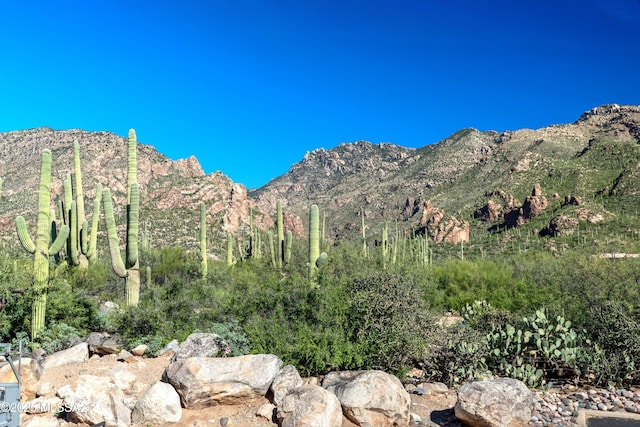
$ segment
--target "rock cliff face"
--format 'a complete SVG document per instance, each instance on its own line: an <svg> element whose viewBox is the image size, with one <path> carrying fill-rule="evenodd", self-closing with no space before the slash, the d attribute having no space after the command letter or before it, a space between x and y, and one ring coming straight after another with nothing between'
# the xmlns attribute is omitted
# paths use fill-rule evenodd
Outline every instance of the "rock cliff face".
<svg viewBox="0 0 640 427"><path fill-rule="evenodd" d="M73 175L73 140L79 141L85 198L90 201L95 197L96 185L100 183L110 189L115 203L117 224L122 224L126 197L126 170L127 142L125 138L106 132L87 132L80 130L57 131L48 127L0 134L0 175L4 180L0 210L0 234L4 240L17 241L13 219L17 215L24 215L28 222L35 222L37 203L37 189L39 173L39 156L44 148L50 148L53 156L52 187L54 205L62 193L62 182L69 172ZM146 224L152 245L173 244L196 250L199 225L199 202L205 202L212 246L223 239L218 235L227 232L237 233L244 224L249 224L249 207L253 205L243 184L234 183L220 172L206 175L195 157L173 161L155 150L152 146L139 143L138 148L138 172L137 176L141 191L141 219ZM269 217L261 217L255 222L258 226L267 228L273 224ZM87 217L92 218L91 205L87 202ZM105 227L100 223L102 233Z"/></svg>

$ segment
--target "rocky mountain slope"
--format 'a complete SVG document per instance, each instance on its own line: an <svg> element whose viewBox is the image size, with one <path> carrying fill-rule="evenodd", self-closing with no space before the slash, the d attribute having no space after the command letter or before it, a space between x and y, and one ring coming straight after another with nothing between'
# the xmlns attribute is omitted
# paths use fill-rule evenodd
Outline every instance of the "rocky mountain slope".
<svg viewBox="0 0 640 427"><path fill-rule="evenodd" d="M521 225L543 212L544 224L539 224L536 231L560 234L563 226L575 227L581 221L613 221L620 212L634 213L640 206L640 106L621 106L613 104L598 107L584 113L572 124L551 125L541 129L498 132L464 129L437 143L413 150L388 143L374 144L363 141L342 144L330 150L318 149L308 153L285 174L248 194L246 188L220 173L205 175L196 158L171 161L150 145L138 144L138 180L141 186L141 217L154 245L177 245L196 251L199 225L198 203L204 202L207 208L211 253L219 253L227 232L241 234L249 223L249 208L254 207L256 224L265 230L272 226L278 198L284 202L285 228L301 235L306 227L309 206L316 203L327 217L327 237L334 238L359 236L364 214L369 237L379 235L383 224L398 222L400 229L427 233L435 241L473 240L478 234ZM52 186L55 198L61 194L63 177L73 172L73 140L79 140L86 203L89 211L98 181L110 188L116 200L117 224L123 224L126 174L126 139L110 133L41 128L0 134L0 176L4 181L0 203L0 238L17 244L13 220L20 213L31 223L35 223L40 154L45 147L51 149L53 156Z"/></svg>
<svg viewBox="0 0 640 427"><path fill-rule="evenodd" d="M108 132L87 132L77 129L60 131L46 128L0 133L0 176L3 180L0 208L0 234L5 241L17 242L14 223L15 215L23 215L31 225L35 224L37 209L37 191L39 179L40 155L44 148L51 149L53 159L51 183L54 203L62 194L62 183L67 174L74 172L73 153L73 140L79 141L84 192L89 221L92 215L91 208L98 181L110 189L115 202L117 224L124 224L126 187L127 139ZM200 217L199 202L205 202L207 209L209 227L214 236L229 232L236 232L242 224L248 222L248 211L251 204L244 186L233 182L221 173L205 175L196 157L174 161L167 158L150 145L138 143L138 180L141 190L141 227L146 228L152 244L161 245L170 244L196 250ZM266 218L265 227L270 226L270 219ZM101 223L101 233L104 234L104 227Z"/></svg>
<svg viewBox="0 0 640 427"><path fill-rule="evenodd" d="M478 224L474 219L474 212L485 205L495 191L512 199L510 208L518 208L532 192L535 185L550 198L553 194L558 201L552 207L558 207L565 196L577 196L583 200L593 199L596 195L616 198L615 202L638 207L640 159L640 106L603 105L586 112L573 124L552 125L538 130L527 129L499 132L464 129L438 143L417 149L409 149L389 144L373 144L362 141L342 145L330 150L318 149L308 153L285 174L249 194L263 211L274 211L277 198L286 201L286 209L304 218L309 206L315 202L327 214L333 236L359 233L361 211L373 233L379 233L382 223L398 221L405 229L418 229L439 216L444 221L453 217L458 223L471 222L471 228ZM429 209L441 210L434 218ZM504 218L494 218L499 224Z"/></svg>

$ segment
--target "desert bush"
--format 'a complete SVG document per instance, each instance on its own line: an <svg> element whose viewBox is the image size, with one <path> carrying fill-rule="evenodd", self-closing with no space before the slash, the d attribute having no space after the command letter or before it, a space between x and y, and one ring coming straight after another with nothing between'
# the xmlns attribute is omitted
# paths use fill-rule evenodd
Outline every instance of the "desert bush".
<svg viewBox="0 0 640 427"><path fill-rule="evenodd" d="M593 301L588 310L590 322L588 334L597 350L589 360L593 363L589 372L594 376L593 381L601 385L612 381L623 384L640 384L640 318L634 316L624 304L619 301Z"/></svg>
<svg viewBox="0 0 640 427"><path fill-rule="evenodd" d="M416 360L420 360L426 352L433 333L434 316L430 313L419 286L400 275L376 272L353 280L346 289L349 303L348 322L359 351L365 355L365 362L368 366L386 370L397 371L412 364Z"/></svg>
<svg viewBox="0 0 640 427"><path fill-rule="evenodd" d="M81 331L65 323L58 323L54 321L49 323L44 329L40 330L38 337L38 341L41 347L49 354L68 348L76 344L82 340L83 334Z"/></svg>
<svg viewBox="0 0 640 427"><path fill-rule="evenodd" d="M213 333L219 335L231 347L231 356L238 356L248 354L250 353L249 341L239 323L235 318L227 321L218 323L214 323L204 330L204 332Z"/></svg>
<svg viewBox="0 0 640 427"><path fill-rule="evenodd" d="M461 323L448 328L440 328L435 335L431 347L420 364L428 378L432 381L439 381L451 386L457 386L466 382L478 380L493 375L487 365L487 359L489 348L486 338L486 334L482 331L474 329L465 324Z"/></svg>
<svg viewBox="0 0 640 427"><path fill-rule="evenodd" d="M446 309L460 310L467 304L471 304L478 299L482 299L491 303L494 307L514 312L520 312L532 309L552 298L549 291L543 286L537 286L522 277L516 276L511 266L506 263L480 259L475 261L451 261L435 267L433 271L433 280L444 294L444 305Z"/></svg>

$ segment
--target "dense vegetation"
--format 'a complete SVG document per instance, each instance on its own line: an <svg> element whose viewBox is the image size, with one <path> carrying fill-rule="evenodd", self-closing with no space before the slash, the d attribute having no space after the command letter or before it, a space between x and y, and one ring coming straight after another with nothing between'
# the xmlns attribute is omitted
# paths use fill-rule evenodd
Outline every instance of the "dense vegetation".
<svg viewBox="0 0 640 427"><path fill-rule="evenodd" d="M172 339L184 340L193 331L215 332L227 339L236 354L269 352L276 354L305 374L323 373L330 370L380 368L401 374L411 367L421 367L428 378L454 384L489 375L508 375L523 380L532 386L567 381L605 385L610 382L640 384L640 262L636 259L604 259L573 247L561 254L542 249L507 249L490 257L476 243L463 249L458 245L432 245L431 264L424 265L411 259L411 240L407 240L404 255L396 252L396 262L381 262L381 248L371 248L368 258L363 256L361 243L339 242L327 249L330 258L310 281L305 242L294 241L290 263L276 269L269 256L239 260L230 268L225 261L209 262L208 274L202 278L200 256L177 247L149 248L140 253L140 268L150 267L150 276L141 278L140 305L107 312L99 304L112 300L125 307L124 283L103 259L85 269L73 268L64 263L53 266L48 292L46 328L39 334L38 344L50 352L63 348L72 336L84 336L92 330L120 334L128 346L146 342L154 354ZM3 305L0 314L0 341L28 339L33 298L30 288L33 281L30 261L12 248L6 248L0 262L0 289ZM451 310L461 313L466 321L447 327L439 321L444 313Z"/></svg>

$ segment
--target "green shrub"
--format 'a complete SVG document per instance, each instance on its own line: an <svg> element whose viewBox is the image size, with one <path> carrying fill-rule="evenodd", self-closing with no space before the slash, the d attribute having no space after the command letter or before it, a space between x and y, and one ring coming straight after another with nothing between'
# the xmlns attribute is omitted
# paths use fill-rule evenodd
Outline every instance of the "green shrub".
<svg viewBox="0 0 640 427"><path fill-rule="evenodd" d="M401 275L375 272L352 281L347 288L347 296L349 303L348 325L359 350L363 355L367 366L385 370L398 371L423 358L433 335L434 316L430 314L428 306L422 296L422 291L418 285Z"/></svg>
<svg viewBox="0 0 640 427"><path fill-rule="evenodd" d="M588 333L595 346L599 351L590 359L593 363L592 370L595 382L603 384L611 381L626 384L638 384L640 380L640 319L634 317L622 303L617 301L598 301L589 306L590 322Z"/></svg>
<svg viewBox="0 0 640 427"><path fill-rule="evenodd" d="M70 347L81 341L83 334L79 330L72 326L62 323L51 322L47 326L38 333L38 340L40 345L46 352L50 354Z"/></svg>
<svg viewBox="0 0 640 427"><path fill-rule="evenodd" d="M236 319L232 319L221 323L215 323L208 327L205 332L213 333L219 335L231 347L231 356L238 356L248 354L250 351L249 341L239 323Z"/></svg>
<svg viewBox="0 0 640 427"><path fill-rule="evenodd" d="M427 377L432 381L438 381L443 382L450 386L458 386L466 382L478 380L491 376L486 360L489 350L485 332L473 329L463 323L447 328L442 328L437 331L430 349L421 364Z"/></svg>

